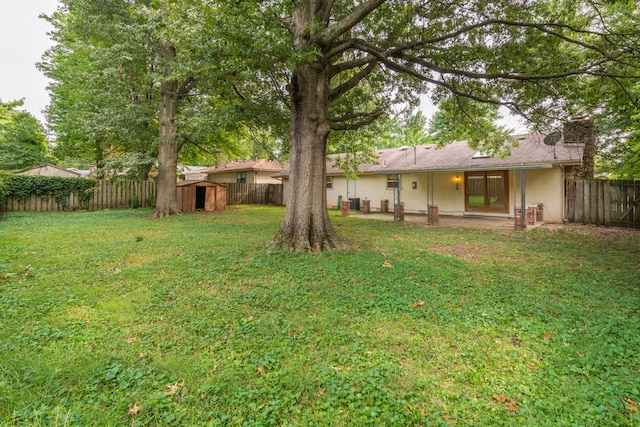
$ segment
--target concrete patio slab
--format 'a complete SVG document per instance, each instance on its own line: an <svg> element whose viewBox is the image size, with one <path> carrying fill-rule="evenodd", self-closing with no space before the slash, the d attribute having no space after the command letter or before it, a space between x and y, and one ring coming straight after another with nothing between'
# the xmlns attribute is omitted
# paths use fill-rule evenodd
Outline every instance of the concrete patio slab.
<svg viewBox="0 0 640 427"><path fill-rule="evenodd" d="M427 215L421 214L405 214L405 222L437 227L465 227L485 229L506 230L515 230L515 223L513 218L481 216L462 216L440 215L438 224L432 225L428 224L428 219ZM352 211L350 216L360 218L378 220L383 220L394 221L393 213L375 213L365 214ZM528 225L527 230L539 227L545 223L540 221L533 225Z"/></svg>

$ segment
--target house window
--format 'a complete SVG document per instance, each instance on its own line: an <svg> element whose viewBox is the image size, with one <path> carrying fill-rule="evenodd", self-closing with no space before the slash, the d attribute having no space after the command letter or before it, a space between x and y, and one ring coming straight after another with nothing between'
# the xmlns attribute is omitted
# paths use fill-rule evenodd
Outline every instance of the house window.
<svg viewBox="0 0 640 427"><path fill-rule="evenodd" d="M246 183L246 172L238 172L237 175L237 183Z"/></svg>
<svg viewBox="0 0 640 427"><path fill-rule="evenodd" d="M465 173L465 210L469 211L484 212L503 212L508 213L509 209L508 202L508 171L483 171L481 172L469 172Z"/></svg>
<svg viewBox="0 0 640 427"><path fill-rule="evenodd" d="M332 189L333 187L333 177L326 176L326 189Z"/></svg>
<svg viewBox="0 0 640 427"><path fill-rule="evenodd" d="M398 175L393 174L391 175L387 175L387 187L385 188L389 189L398 188Z"/></svg>

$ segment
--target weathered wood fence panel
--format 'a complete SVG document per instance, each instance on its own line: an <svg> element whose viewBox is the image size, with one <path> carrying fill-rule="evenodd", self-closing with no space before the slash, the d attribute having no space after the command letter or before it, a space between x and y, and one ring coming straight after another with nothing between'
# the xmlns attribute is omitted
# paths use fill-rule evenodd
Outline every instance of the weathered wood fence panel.
<svg viewBox="0 0 640 427"><path fill-rule="evenodd" d="M575 221L579 223L596 225L629 227L634 228L640 228L640 181L632 180L618 180L578 179L575 186Z"/></svg>
<svg viewBox="0 0 640 427"><path fill-rule="evenodd" d="M24 198L10 197L6 197L3 211L12 212L41 211L56 211L63 210L61 203L55 200L54 196L50 195L46 196L39 196L32 194Z"/></svg>
<svg viewBox="0 0 640 427"><path fill-rule="evenodd" d="M59 211L85 209L91 210L112 209L135 207L148 207L150 203L154 203L156 198L156 184L152 181L124 181L120 182L108 181L98 181L93 190L93 197L87 202L83 202L77 194L73 193L66 198L57 201L53 196L39 196L32 194L24 198L19 198L11 196L5 199L4 211L11 212L36 211Z"/></svg>
<svg viewBox="0 0 640 427"><path fill-rule="evenodd" d="M611 216L611 224L618 226L640 228L640 180L618 180L611 182L610 200Z"/></svg>
<svg viewBox="0 0 640 427"><path fill-rule="evenodd" d="M114 209L127 208L134 204L140 207L148 207L156 198L156 183L153 181L123 181L119 182L105 181L99 181L94 189L93 198L88 202L88 210Z"/></svg>
<svg viewBox="0 0 640 427"><path fill-rule="evenodd" d="M283 184L250 184L228 183L227 186L227 205L250 204L275 205L283 205Z"/></svg>

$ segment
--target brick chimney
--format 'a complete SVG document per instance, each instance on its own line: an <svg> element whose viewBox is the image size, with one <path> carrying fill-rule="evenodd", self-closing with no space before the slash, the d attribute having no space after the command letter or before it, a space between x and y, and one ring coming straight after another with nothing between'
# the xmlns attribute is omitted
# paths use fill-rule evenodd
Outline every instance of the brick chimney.
<svg viewBox="0 0 640 427"><path fill-rule="evenodd" d="M582 164L578 169L577 174L577 178L594 178L595 135L595 128L593 119L585 117L573 118L563 126L564 144L579 144L584 146Z"/></svg>

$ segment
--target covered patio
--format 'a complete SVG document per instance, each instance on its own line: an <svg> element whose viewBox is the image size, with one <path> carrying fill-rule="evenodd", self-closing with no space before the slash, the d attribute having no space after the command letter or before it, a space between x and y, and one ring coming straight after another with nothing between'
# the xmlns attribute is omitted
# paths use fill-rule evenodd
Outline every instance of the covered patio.
<svg viewBox="0 0 640 427"><path fill-rule="evenodd" d="M419 214L409 213L404 215L404 221L408 223L414 223L427 226L442 227L463 227L483 229L506 230L515 230L515 222L514 218L468 215L464 216L444 215L440 215L437 224L429 224L428 214ZM382 213L376 212L372 213L352 212L350 216L360 218L393 221L395 216L392 212L386 213ZM538 221L534 224L528 224L525 230L528 230L539 227L546 223L543 221Z"/></svg>

